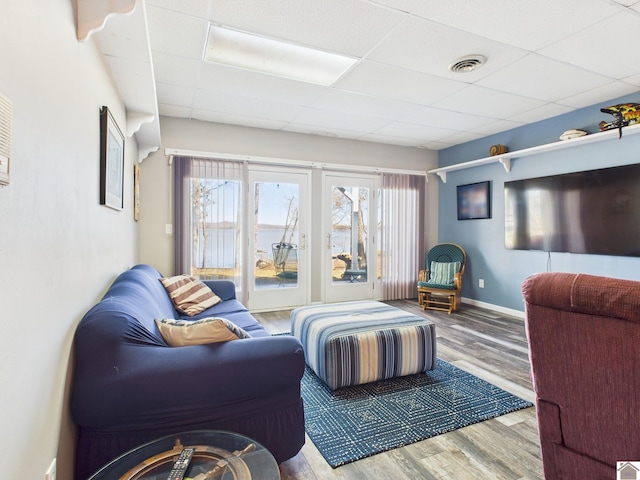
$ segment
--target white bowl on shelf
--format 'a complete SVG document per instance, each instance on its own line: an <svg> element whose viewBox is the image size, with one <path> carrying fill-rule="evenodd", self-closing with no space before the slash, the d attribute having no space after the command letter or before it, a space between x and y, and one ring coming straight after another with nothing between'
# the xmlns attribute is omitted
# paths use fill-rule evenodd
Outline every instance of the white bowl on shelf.
<svg viewBox="0 0 640 480"><path fill-rule="evenodd" d="M559 138L561 140L568 140L584 136L588 134L589 133L584 130L576 129L572 129L564 132Z"/></svg>

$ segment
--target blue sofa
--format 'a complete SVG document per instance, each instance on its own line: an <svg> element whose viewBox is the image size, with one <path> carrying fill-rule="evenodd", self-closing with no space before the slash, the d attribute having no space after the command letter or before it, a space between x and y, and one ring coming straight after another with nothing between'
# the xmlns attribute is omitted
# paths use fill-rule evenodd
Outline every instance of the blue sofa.
<svg viewBox="0 0 640 480"><path fill-rule="evenodd" d="M210 281L204 282L224 301L189 320L214 316L226 318L249 333L252 338L220 343L179 347L169 347L157 329L155 319L180 318L159 279L162 275L150 265L138 265L118 276L101 301L83 316L75 334L75 367L72 385L71 410L78 429L78 442L76 456L76 480L84 480L106 463L130 449L159 437L190 430L215 429L237 432L249 436L269 449L279 463L296 455L304 443L304 416L299 384L304 371L304 354L300 342L292 336L270 336L236 298L234 283L227 281Z"/></svg>

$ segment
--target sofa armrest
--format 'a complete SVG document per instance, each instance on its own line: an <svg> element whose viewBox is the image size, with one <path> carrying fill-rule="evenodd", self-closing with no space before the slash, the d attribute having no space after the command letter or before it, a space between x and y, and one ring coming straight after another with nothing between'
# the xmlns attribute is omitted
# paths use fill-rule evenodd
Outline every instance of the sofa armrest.
<svg viewBox="0 0 640 480"><path fill-rule="evenodd" d="M232 299L236 299L236 289L235 285L232 281L228 280L203 280L203 283L207 285L214 293L220 297L223 301Z"/></svg>
<svg viewBox="0 0 640 480"><path fill-rule="evenodd" d="M95 360L91 372L79 372L72 402L75 421L82 426L113 428L124 424L158 422L169 422L182 415L184 411L201 411L214 416L217 408L277 394L283 390L299 388L305 365L302 344L293 336L275 336L271 337L252 338L221 343L183 347L165 347L128 345L122 348L117 358L106 359L98 364Z"/></svg>
<svg viewBox="0 0 640 480"><path fill-rule="evenodd" d="M581 274L556 272L554 273L541 273L530 276L523 282L522 291L526 305L535 305L573 312L612 317L640 323L640 283L636 281Z"/></svg>
<svg viewBox="0 0 640 480"><path fill-rule="evenodd" d="M640 452L639 442L630 442L640 427L640 411L637 400L637 393L640 389L640 377L637 372L640 357L640 282L580 274L558 273L541 273L530 277L522 284L526 315L525 323L533 381L538 407L537 412L543 459L546 478L557 478L555 471L570 471L579 473L574 478L583 478L583 465L588 464L590 478L599 478L595 462L608 465L610 474L614 474L616 462L622 458L636 458Z"/></svg>

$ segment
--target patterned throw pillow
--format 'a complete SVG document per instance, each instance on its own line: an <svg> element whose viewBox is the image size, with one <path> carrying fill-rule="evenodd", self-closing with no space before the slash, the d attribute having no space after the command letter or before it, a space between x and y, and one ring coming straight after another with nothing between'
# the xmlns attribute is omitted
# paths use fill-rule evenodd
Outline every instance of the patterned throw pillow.
<svg viewBox="0 0 640 480"><path fill-rule="evenodd" d="M250 335L242 329L226 319L213 317L195 321L167 319L155 320L161 335L168 344L173 347L225 342L239 339L250 338Z"/></svg>
<svg viewBox="0 0 640 480"><path fill-rule="evenodd" d="M222 301L209 287L194 277L187 275L179 275L174 277L162 278L159 279L165 288L175 307L178 311L189 316L194 316L215 305Z"/></svg>
<svg viewBox="0 0 640 480"><path fill-rule="evenodd" d="M443 285L453 285L455 273L459 272L461 266L461 262L431 262L430 276L428 283Z"/></svg>

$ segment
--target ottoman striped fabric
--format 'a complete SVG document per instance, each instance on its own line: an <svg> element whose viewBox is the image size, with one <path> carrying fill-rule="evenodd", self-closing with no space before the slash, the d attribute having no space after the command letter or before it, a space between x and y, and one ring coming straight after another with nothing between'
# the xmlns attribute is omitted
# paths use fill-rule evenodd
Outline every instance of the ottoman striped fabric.
<svg viewBox="0 0 640 480"><path fill-rule="evenodd" d="M332 390L349 385L356 385L384 379L418 373L434 369L436 364L436 342L435 325L432 321L377 301L357 301L332 304L314 305L297 308L291 312L291 332L303 345L307 364Z"/></svg>

